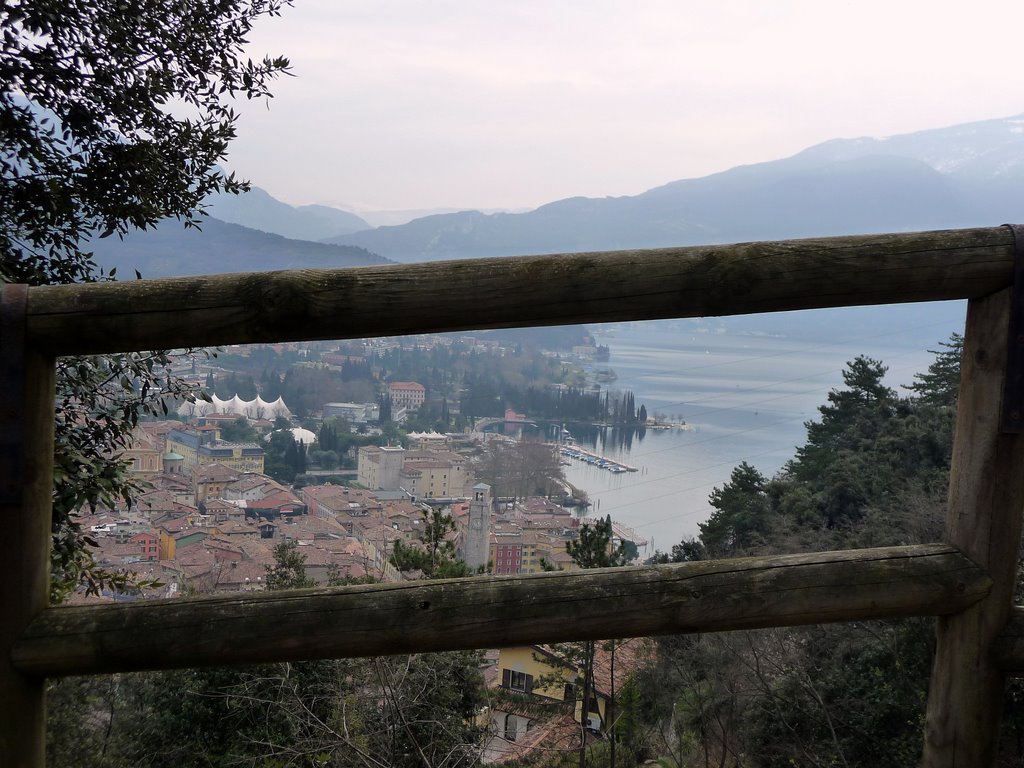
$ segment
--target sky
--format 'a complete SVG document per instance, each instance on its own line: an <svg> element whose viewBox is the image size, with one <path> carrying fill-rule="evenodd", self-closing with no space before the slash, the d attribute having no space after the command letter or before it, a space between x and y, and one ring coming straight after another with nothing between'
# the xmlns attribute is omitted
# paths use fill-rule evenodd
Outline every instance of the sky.
<svg viewBox="0 0 1024 768"><path fill-rule="evenodd" d="M677 179L698 177L740 165L782 158L827 139L890 135L1024 113L1024 63L1019 54L1024 5L1014 0L929 0L775 0L519 0L501 3L470 0L297 0L277 18L261 19L250 36L249 55L287 55L295 75L275 82L273 100L240 104L239 133L224 164L288 204L322 203L357 212L459 208L522 210L570 196L630 196Z"/></svg>

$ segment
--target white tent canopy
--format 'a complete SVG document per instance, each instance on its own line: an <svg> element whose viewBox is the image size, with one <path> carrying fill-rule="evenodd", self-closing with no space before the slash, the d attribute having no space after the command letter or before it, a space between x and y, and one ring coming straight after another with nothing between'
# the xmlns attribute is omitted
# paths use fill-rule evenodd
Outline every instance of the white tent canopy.
<svg viewBox="0 0 1024 768"><path fill-rule="evenodd" d="M298 443L302 443L307 446L313 445L317 441L317 437L315 433L307 429L298 427L288 430L278 430L281 431L287 431L291 432L293 439ZM272 435L267 435L265 439L269 441Z"/></svg>
<svg viewBox="0 0 1024 768"><path fill-rule="evenodd" d="M211 403L200 399L193 403L184 403L178 408L177 413L185 417L202 416L215 413L236 414L252 419L264 419L273 420L279 416L289 418L293 416L281 397L272 402L266 402L260 397L248 401L240 399L237 394L229 400L223 400L214 395Z"/></svg>

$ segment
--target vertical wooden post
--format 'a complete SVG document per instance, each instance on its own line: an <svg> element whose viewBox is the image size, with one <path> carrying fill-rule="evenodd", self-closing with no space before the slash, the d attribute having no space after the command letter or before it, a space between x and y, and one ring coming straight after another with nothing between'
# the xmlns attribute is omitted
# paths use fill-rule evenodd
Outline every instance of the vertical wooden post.
<svg viewBox="0 0 1024 768"><path fill-rule="evenodd" d="M13 668L9 659L12 646L32 617L46 607L49 587L49 559L51 504L53 483L54 359L24 345L24 311L27 292L24 286L0 286L0 522L0 677L0 761L8 768L43 768L45 763L45 722L44 679L25 676Z"/></svg>
<svg viewBox="0 0 1024 768"><path fill-rule="evenodd" d="M986 570L994 582L990 596L965 611L938 619L936 655L929 692L923 764L927 768L994 765L1005 680L993 657L993 641L1008 621L1014 589L1024 507L1024 437L1001 432L1001 404L1007 354L1007 337L1012 288L969 302L946 524L946 540Z"/></svg>

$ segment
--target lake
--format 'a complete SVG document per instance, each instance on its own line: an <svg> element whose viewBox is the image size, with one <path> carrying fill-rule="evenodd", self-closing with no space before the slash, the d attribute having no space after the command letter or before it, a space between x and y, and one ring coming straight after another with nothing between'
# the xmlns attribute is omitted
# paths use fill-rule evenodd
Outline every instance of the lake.
<svg viewBox="0 0 1024 768"><path fill-rule="evenodd" d="M915 373L925 370L935 356L928 352L954 332L962 332L964 304L910 305L894 312L861 308L794 313L757 323L756 319L654 321L591 326L596 340L611 349L611 360L595 367L609 367L618 375L610 390L631 390L650 414L687 422L688 429L646 430L626 444L611 429L602 436L577 436L582 444L591 443L598 452L638 468L638 472L615 473L577 461L565 468L568 481L589 493L592 504L588 514L608 514L649 541L645 552L668 551L683 538L700 535L698 526L713 511L707 500L712 489L726 483L733 468L744 460L769 477L788 461L805 438L805 422L815 419L830 390L842 386L844 365L859 354L880 360L889 367L887 382L894 389L913 382Z"/></svg>

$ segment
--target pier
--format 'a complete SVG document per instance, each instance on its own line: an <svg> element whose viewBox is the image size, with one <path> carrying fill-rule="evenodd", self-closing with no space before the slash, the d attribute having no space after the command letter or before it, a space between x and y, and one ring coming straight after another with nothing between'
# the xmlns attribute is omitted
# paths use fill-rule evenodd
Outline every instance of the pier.
<svg viewBox="0 0 1024 768"><path fill-rule="evenodd" d="M615 473L630 472L638 472L637 468L614 459L606 457L575 445L561 445L558 450L562 456L581 461Z"/></svg>

